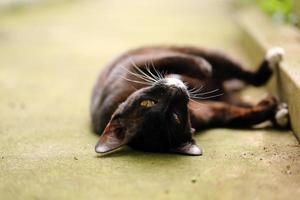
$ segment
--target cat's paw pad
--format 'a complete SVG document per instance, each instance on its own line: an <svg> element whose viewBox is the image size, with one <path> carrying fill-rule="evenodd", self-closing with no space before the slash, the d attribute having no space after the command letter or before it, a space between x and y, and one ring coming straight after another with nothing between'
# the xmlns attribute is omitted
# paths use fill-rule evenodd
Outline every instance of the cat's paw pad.
<svg viewBox="0 0 300 200"><path fill-rule="evenodd" d="M268 51L265 58L268 62L270 66L271 67L273 68L281 62L285 53L284 49L279 47L275 47L268 50Z"/></svg>
<svg viewBox="0 0 300 200"><path fill-rule="evenodd" d="M276 124L280 127L283 128L287 127L289 124L289 112L287 106L287 104L285 103L281 103L278 107L278 109L275 115Z"/></svg>

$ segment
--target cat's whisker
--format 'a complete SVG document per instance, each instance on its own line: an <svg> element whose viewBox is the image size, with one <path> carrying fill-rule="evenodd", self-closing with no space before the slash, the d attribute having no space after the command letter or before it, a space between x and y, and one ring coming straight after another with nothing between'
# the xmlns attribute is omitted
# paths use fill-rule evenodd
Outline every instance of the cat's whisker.
<svg viewBox="0 0 300 200"><path fill-rule="evenodd" d="M165 76L166 75L161 72L157 71L157 72L161 78L162 79L165 77Z"/></svg>
<svg viewBox="0 0 300 200"><path fill-rule="evenodd" d="M194 88L192 90L188 90L189 93L192 94L196 94L202 90Z"/></svg>
<svg viewBox="0 0 300 200"><path fill-rule="evenodd" d="M149 78L142 75L139 75L141 79L142 79L150 83L154 83L156 82L149 79Z"/></svg>
<svg viewBox="0 0 300 200"><path fill-rule="evenodd" d="M156 73L159 78L159 80L163 79L165 76L165 75L159 72L156 68L153 62L153 59L149 60L151 61L151 64Z"/></svg>
<svg viewBox="0 0 300 200"><path fill-rule="evenodd" d="M201 91L204 87L204 85L199 86L201 87L194 87L188 90L191 91L196 91L194 90Z"/></svg>
<svg viewBox="0 0 300 200"><path fill-rule="evenodd" d="M154 79L154 78L147 74L139 68L138 69L135 65L134 67L137 73L141 73L141 77L142 75L143 77L148 79L150 81L154 83L157 81Z"/></svg>
<svg viewBox="0 0 300 200"><path fill-rule="evenodd" d="M157 81L154 79L149 75L144 72L139 68L137 68L134 66L136 73L137 74L145 79L146 79L151 82L154 83ZM139 74L140 73L142 74Z"/></svg>
<svg viewBox="0 0 300 200"><path fill-rule="evenodd" d="M131 62L132 63L134 68L145 76L147 77L154 82L156 82L156 80L148 75L136 65L132 59L133 58L129 58Z"/></svg>
<svg viewBox="0 0 300 200"><path fill-rule="evenodd" d="M157 78L157 80L161 80L162 78L156 69L156 68L153 67L155 73Z"/></svg>
<svg viewBox="0 0 300 200"><path fill-rule="evenodd" d="M190 98L195 99L201 100L210 99L224 95L224 93L220 93L222 94L218 94L206 97L194 97L194 96Z"/></svg>
<svg viewBox="0 0 300 200"><path fill-rule="evenodd" d="M146 82L150 84L153 84L153 82L147 79L142 76L132 73L131 74L140 79L141 79ZM139 81L137 80L136 80L134 81Z"/></svg>
<svg viewBox="0 0 300 200"><path fill-rule="evenodd" d="M198 94L200 95L204 95L213 93L219 91L221 89L216 89L211 91L200 93Z"/></svg>
<svg viewBox="0 0 300 200"><path fill-rule="evenodd" d="M156 75L154 76L158 79L156 80L159 81L164 78L159 72L156 68L154 64L152 59L150 59L151 65L154 70L154 71Z"/></svg>
<svg viewBox="0 0 300 200"><path fill-rule="evenodd" d="M135 75L136 76L145 79L143 80L147 79L147 81L149 81L153 83L154 81L153 79L146 74L141 70L139 68L130 57L130 60L134 68L134 69L138 72L140 73L136 73L130 72L130 73Z"/></svg>
<svg viewBox="0 0 300 200"><path fill-rule="evenodd" d="M154 70L156 74L160 81L161 77L162 78L159 74L155 66L154 67L153 59L150 59L151 65Z"/></svg>
<svg viewBox="0 0 300 200"><path fill-rule="evenodd" d="M153 81L148 79L148 77L143 76L143 75L132 72L124 67L122 66L121 65L122 68L132 75L134 75L136 77L141 79L145 81L153 84L154 82Z"/></svg>
<svg viewBox="0 0 300 200"><path fill-rule="evenodd" d="M189 89L190 95L191 97L195 99L200 99L211 98L209 97L211 96L204 96L206 95L216 93L218 91L220 91L220 89L217 89L206 92L198 93L202 90L203 86L201 86L198 90L194 90L194 89L193 87L190 91ZM217 97L218 96L222 94L215 94L217 95L212 95L211 97Z"/></svg>
<svg viewBox="0 0 300 200"><path fill-rule="evenodd" d="M161 79L162 79L166 76L160 72L154 67L154 68L156 72L160 78Z"/></svg>
<svg viewBox="0 0 300 200"><path fill-rule="evenodd" d="M189 90L188 90L190 94L194 95L199 93L201 91L203 91L201 90L205 87L202 85L198 88L193 88Z"/></svg>
<svg viewBox="0 0 300 200"><path fill-rule="evenodd" d="M196 96L201 96L214 93L220 90L221 89L217 89L210 91L196 94Z"/></svg>
<svg viewBox="0 0 300 200"><path fill-rule="evenodd" d="M153 68L158 77L159 81L160 80L164 78L162 75L161 73L160 75L160 73L154 66L153 64Z"/></svg>
<svg viewBox="0 0 300 200"><path fill-rule="evenodd" d="M151 83L143 82L129 79L122 76L120 77L130 82L132 82L146 85L153 85Z"/></svg>
<svg viewBox="0 0 300 200"><path fill-rule="evenodd" d="M153 74L147 64L146 66L146 70L149 72L150 76L156 80L156 82L159 81L159 77L158 77ZM146 63L147 63L147 62L146 61Z"/></svg>
<svg viewBox="0 0 300 200"><path fill-rule="evenodd" d="M139 82L144 83L143 81L145 81L145 84L147 81L147 83L152 85L153 83L154 82L148 79L142 75L134 73L122 66L120 67L122 68L130 74L138 78L144 80L142 81L129 79L129 78L124 77L120 76L123 78L125 78L131 81Z"/></svg>

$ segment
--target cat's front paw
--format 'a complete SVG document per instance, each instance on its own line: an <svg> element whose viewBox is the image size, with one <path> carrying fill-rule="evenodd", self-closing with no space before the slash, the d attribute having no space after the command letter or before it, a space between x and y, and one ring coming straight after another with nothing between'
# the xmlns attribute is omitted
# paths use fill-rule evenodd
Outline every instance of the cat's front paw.
<svg viewBox="0 0 300 200"><path fill-rule="evenodd" d="M265 58L269 64L270 67L273 68L277 66L282 60L285 53L284 49L279 47L276 47L269 49L265 57Z"/></svg>

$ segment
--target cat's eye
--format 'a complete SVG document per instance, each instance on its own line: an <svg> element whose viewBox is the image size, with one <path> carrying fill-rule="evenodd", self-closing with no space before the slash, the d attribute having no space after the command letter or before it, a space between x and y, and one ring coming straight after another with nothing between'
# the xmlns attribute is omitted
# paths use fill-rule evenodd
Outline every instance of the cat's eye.
<svg viewBox="0 0 300 200"><path fill-rule="evenodd" d="M177 114L174 113L173 116L175 120L179 125L181 122Z"/></svg>
<svg viewBox="0 0 300 200"><path fill-rule="evenodd" d="M155 102L151 100L143 100L140 104L141 106L146 107L151 107L155 105Z"/></svg>

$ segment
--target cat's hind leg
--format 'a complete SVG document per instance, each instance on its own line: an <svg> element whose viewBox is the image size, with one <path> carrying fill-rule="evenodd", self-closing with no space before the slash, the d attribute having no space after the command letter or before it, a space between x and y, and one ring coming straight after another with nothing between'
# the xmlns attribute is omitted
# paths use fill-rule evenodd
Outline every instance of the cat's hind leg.
<svg viewBox="0 0 300 200"><path fill-rule="evenodd" d="M270 78L273 73L275 67L278 66L282 59L285 51L281 48L271 48L266 54L257 71L253 71L244 67L243 65L225 56L224 57L220 56L216 58L217 62L216 65L212 64L214 73L213 77L225 80L234 79L238 79L255 86L260 86L266 83Z"/></svg>
<svg viewBox="0 0 300 200"><path fill-rule="evenodd" d="M282 60L284 55L284 51L282 48L278 47L274 48L269 49L264 58L261 64L258 69L253 75L248 77L249 78L244 80L247 80L245 81L253 85L258 86L265 84L269 79L273 73L274 70L279 64Z"/></svg>
<svg viewBox="0 0 300 200"><path fill-rule="evenodd" d="M288 113L280 113L278 107L278 102L276 98L272 96L268 96L256 105L251 107L242 107L234 105L229 104L224 102L218 102L214 101L204 102L197 103L192 101L189 105L190 110L191 122L193 129L200 130L204 128L215 127L233 127L246 128L258 124L267 120L271 120L277 125L280 117L276 118L277 115L285 115Z"/></svg>

